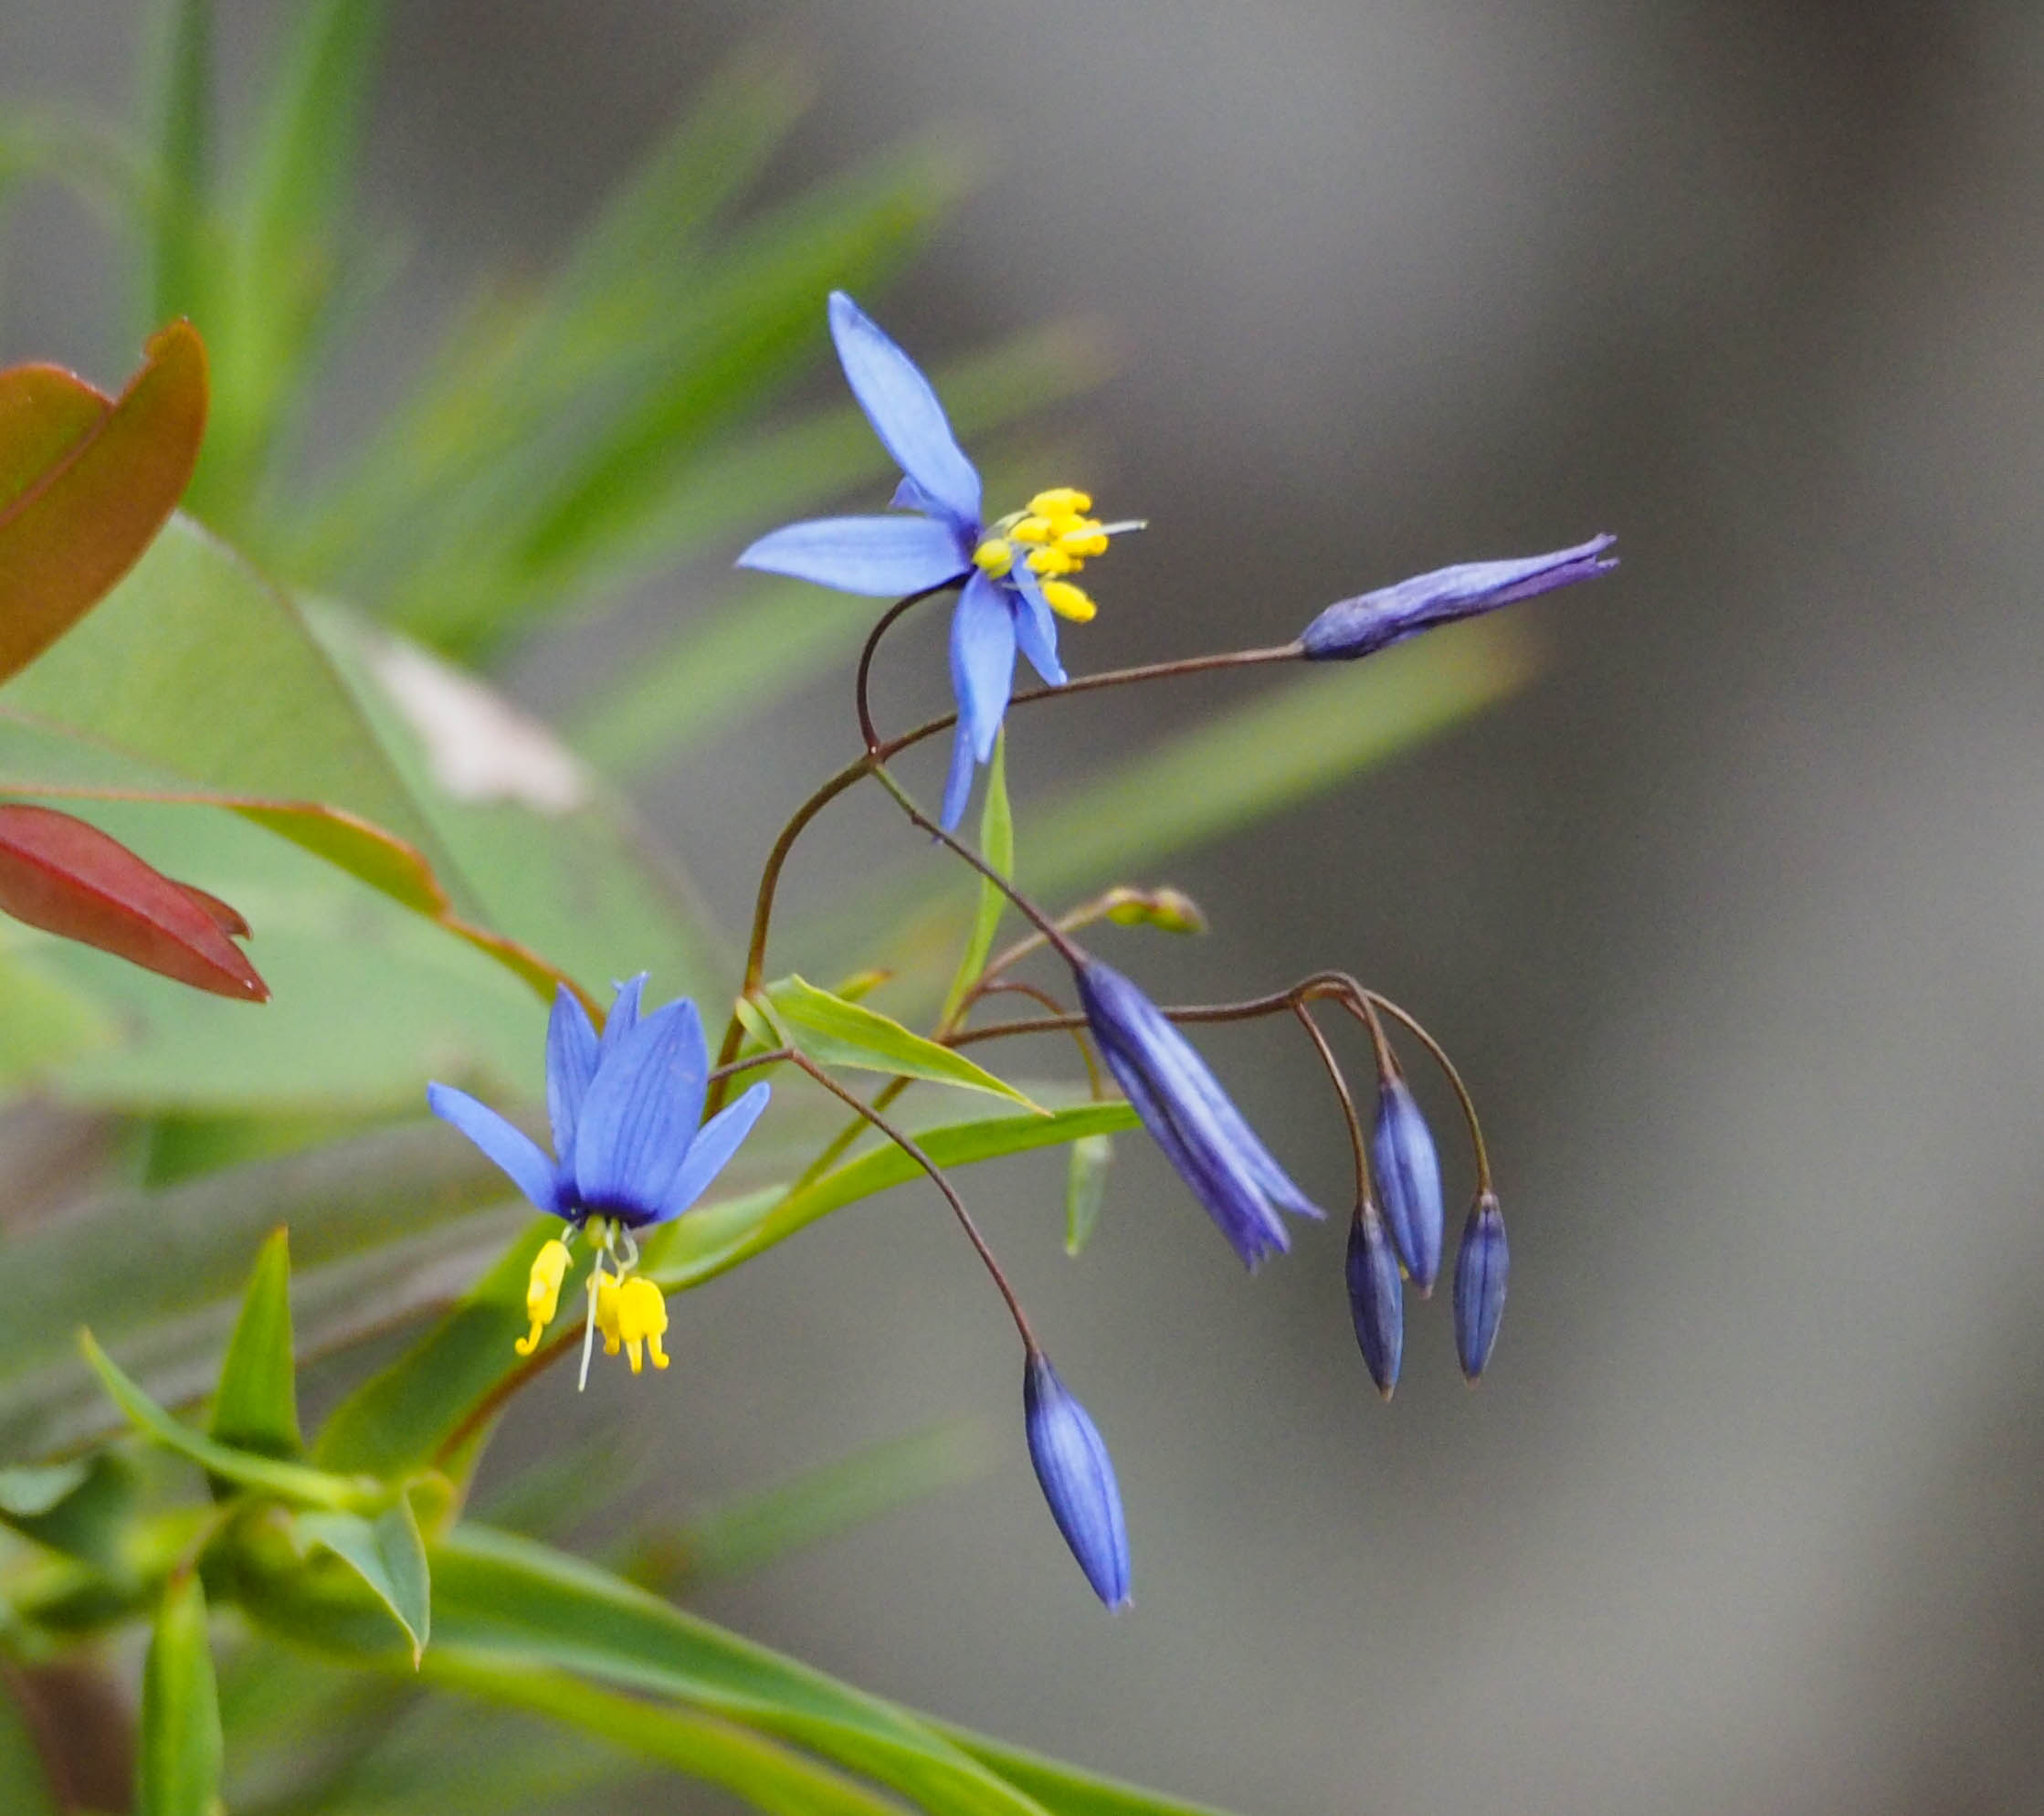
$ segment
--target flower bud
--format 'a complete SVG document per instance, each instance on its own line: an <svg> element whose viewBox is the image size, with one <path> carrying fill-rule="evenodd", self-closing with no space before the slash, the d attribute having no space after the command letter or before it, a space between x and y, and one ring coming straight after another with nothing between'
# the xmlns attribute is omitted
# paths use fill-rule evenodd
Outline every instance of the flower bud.
<svg viewBox="0 0 2044 1816"><path fill-rule="evenodd" d="M1460 565L1428 573L1326 607L1306 628L1299 640L1309 660L1354 660L1434 627L1475 616L1610 570L1617 561L1601 557L1616 538L1605 533L1572 548L1527 558Z"/></svg>
<svg viewBox="0 0 2044 1816"><path fill-rule="evenodd" d="M1388 1401L1397 1381L1402 1354L1402 1283L1398 1262L1377 1206L1366 1200L1358 1207L1350 1232L1346 1263L1347 1285L1355 1333L1365 1364L1382 1396Z"/></svg>
<svg viewBox="0 0 2044 1816"><path fill-rule="evenodd" d="M1464 1376L1472 1385L1480 1376L1496 1340L1507 1286L1509 1253L1505 1227L1496 1197L1486 1191L1472 1204L1462 1233L1453 1281L1453 1307L1458 1355Z"/></svg>
<svg viewBox="0 0 2044 1816"><path fill-rule="evenodd" d="M1438 1161L1434 1144L1421 1111L1403 1078L1392 1073L1380 1082L1378 1112L1371 1141L1372 1166L1390 1236L1407 1270L1424 1297L1430 1293L1438 1273L1443 1241L1444 1214Z"/></svg>
<svg viewBox="0 0 2044 1816"><path fill-rule="evenodd" d="M1101 1434L1084 1410L1065 1388L1046 1357L1033 1349L1027 1357L1025 1379L1026 1434L1032 1462L1056 1524L1095 1592L1112 1612L1130 1606L1130 1560L1123 1515L1112 1465Z"/></svg>

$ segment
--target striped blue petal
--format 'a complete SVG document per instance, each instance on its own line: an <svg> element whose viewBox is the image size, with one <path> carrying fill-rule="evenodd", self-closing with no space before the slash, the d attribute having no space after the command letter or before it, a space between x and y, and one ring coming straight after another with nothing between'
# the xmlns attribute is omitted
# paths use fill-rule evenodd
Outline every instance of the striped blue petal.
<svg viewBox="0 0 2044 1816"><path fill-rule="evenodd" d="M531 1138L492 1109L458 1089L436 1082L427 1085L427 1101L432 1113L458 1130L510 1177L526 1198L540 1210L564 1216L560 1181L554 1164Z"/></svg>
<svg viewBox="0 0 2044 1816"><path fill-rule="evenodd" d="M564 1167L571 1164L575 1127L582 1101L598 1063L598 1039L585 1009L574 992L559 985L549 1022L546 1052L547 1103L555 1152Z"/></svg>
<svg viewBox="0 0 2044 1816"><path fill-rule="evenodd" d="M766 1105L772 1092L768 1083L759 1082L702 1126L693 1140L660 1205L658 1221L670 1219L687 1210L732 1158Z"/></svg>
<svg viewBox="0 0 2044 1816"><path fill-rule="evenodd" d="M1068 679L1058 654L1056 618L1045 597L1037 576L1027 569L1026 561L1018 561L1011 572L1014 592L1017 597L1014 621L1018 648L1048 686L1063 686Z"/></svg>
<svg viewBox="0 0 2044 1816"><path fill-rule="evenodd" d="M1057 1526L1097 1596L1112 1611L1125 1609L1131 1602L1129 1547L1122 1507L1112 1460L1096 1426L1040 1351L1030 1351L1025 1377L1026 1434L1032 1463Z"/></svg>
<svg viewBox="0 0 2044 1816"><path fill-rule="evenodd" d="M964 574L970 565L970 551L954 528L933 516L862 516L808 521L785 526L756 541L739 556L737 565L778 574L867 597L896 597L938 586Z"/></svg>
<svg viewBox="0 0 2044 1816"><path fill-rule="evenodd" d="M1443 1242L1444 1210L1438 1154L1425 1118L1404 1079L1392 1075L1380 1083L1377 1114L1371 1137L1371 1163L1389 1233L1407 1269L1423 1296L1430 1293L1439 1272Z"/></svg>
<svg viewBox="0 0 2044 1816"><path fill-rule="evenodd" d="M700 1122L706 1088L708 1057L700 1019L693 1004L683 998L645 1016L606 1052L583 1103L573 1163L576 1193L584 1209L645 1223L659 1214Z"/></svg>
<svg viewBox="0 0 2044 1816"><path fill-rule="evenodd" d="M832 292L828 305L830 327L848 383L879 438L927 500L957 528L977 533L982 495L981 477L956 443L942 406L927 378L901 349L843 292Z"/></svg>
<svg viewBox="0 0 2044 1816"><path fill-rule="evenodd" d="M1501 1212L1495 1197L1484 1192L1471 1207L1462 1234L1453 1282L1453 1309L1458 1356L1464 1377L1473 1384L1480 1376L1495 1344L1506 1293L1509 1268L1509 1248Z"/></svg>
<svg viewBox="0 0 2044 1816"><path fill-rule="evenodd" d="M953 618L951 639L952 677L963 723L968 734L976 762L988 762L1012 691L1016 642L1015 625L1003 587L975 568L962 592Z"/></svg>
<svg viewBox="0 0 2044 1816"><path fill-rule="evenodd" d="M1384 1399L1389 1399L1398 1379L1402 1357L1403 1324L1402 1287L1398 1258L1375 1204L1359 1205L1351 1230L1346 1257L1346 1281L1355 1334L1369 1373Z"/></svg>
<svg viewBox="0 0 2044 1816"><path fill-rule="evenodd" d="M964 817L969 799L975 771L971 734L962 713L954 731L952 752L940 816L940 824L946 832L954 831Z"/></svg>
<svg viewBox="0 0 2044 1816"><path fill-rule="evenodd" d="M641 972L616 987L613 1003L607 1016L599 1047L598 1066L616 1048L618 1042L637 1026L648 974Z"/></svg>

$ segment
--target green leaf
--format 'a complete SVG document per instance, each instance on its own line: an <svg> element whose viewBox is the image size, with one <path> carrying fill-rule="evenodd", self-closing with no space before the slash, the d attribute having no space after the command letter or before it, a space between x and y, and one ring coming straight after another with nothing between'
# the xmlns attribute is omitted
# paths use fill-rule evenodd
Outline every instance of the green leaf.
<svg viewBox="0 0 2044 1816"><path fill-rule="evenodd" d="M399 1626L410 1644L415 1669L423 1654L430 1633L430 1578L424 1541L409 1497L401 1492L392 1505L373 1518L347 1512L301 1513L294 1524L301 1547L329 1550L357 1574Z"/></svg>
<svg viewBox="0 0 2044 1816"><path fill-rule="evenodd" d="M431 1549L437 1638L426 1669L448 1669L469 1658L482 1664L573 1671L622 1689L663 1697L793 1742L892 1789L927 1810L985 1816L1041 1816L1040 1808L906 1712L662 1602L605 1571L536 1544L471 1525L451 1530ZM255 1618L301 1642L376 1658L383 1615L301 1577L262 1576L251 1569L241 1579L245 1600Z"/></svg>
<svg viewBox="0 0 2044 1816"><path fill-rule="evenodd" d="M297 1457L303 1449L297 1412L290 1284L289 1230L280 1227L270 1233L258 1255L223 1361L210 1423L210 1434L216 1441L244 1451L286 1459Z"/></svg>
<svg viewBox="0 0 2044 1816"><path fill-rule="evenodd" d="M980 878L973 929L941 1010L940 1025L948 1029L985 966L998 926L1008 904L1006 895L988 878ZM1013 818L1006 787L1005 761L1006 726L997 735L986 781L980 831L980 855L1002 878L1012 877L1016 860Z"/></svg>
<svg viewBox="0 0 2044 1816"><path fill-rule="evenodd" d="M848 1002L793 975L766 986L769 1012L789 1042L820 1065L865 1070L929 1081L990 1093L1037 1109L1026 1095L963 1055L920 1036L866 1005Z"/></svg>
<svg viewBox="0 0 2044 1816"><path fill-rule="evenodd" d="M117 1580L129 1572L122 1547L138 1493L134 1466L112 1452L101 1451L89 1457L54 1464L0 1469L0 1521L38 1543L87 1563Z"/></svg>
<svg viewBox="0 0 2044 1816"><path fill-rule="evenodd" d="M1036 1800L1049 1816L1227 1816L1214 1807L1165 1797L1112 1779L1092 1775L1068 1765L953 1725L940 1722L933 1724L953 1741Z"/></svg>
<svg viewBox="0 0 2044 1816"><path fill-rule="evenodd" d="M92 999L68 983L52 976L27 955L0 951L0 997L8 1006L0 1021L0 1082L10 1085L41 1078L74 1057L111 1044L119 1037L116 1022Z"/></svg>
<svg viewBox="0 0 2044 1816"><path fill-rule="evenodd" d="M1032 890L1054 895L1207 842L1329 788L1351 773L1430 737L1518 690L1536 670L1533 646L1516 624L1494 620L1390 649L1371 662L1331 673L1317 667L1107 773L1101 779L1048 806L1035 824L1026 876Z"/></svg>
<svg viewBox="0 0 2044 1816"><path fill-rule="evenodd" d="M144 1665L137 1768L136 1816L216 1816L223 1749L216 1682L207 1631L205 1600L196 1574L187 1571L174 1576L167 1584Z"/></svg>
<svg viewBox="0 0 2044 1816"><path fill-rule="evenodd" d="M184 316L208 322L210 281L214 264L207 243L207 212L213 109L211 103L213 16L212 0L159 0L153 52L159 191L153 223L147 320L157 323Z"/></svg>
<svg viewBox="0 0 2044 1816"><path fill-rule="evenodd" d="M1078 1256L1090 1240L1101 1214L1113 1156L1112 1138L1101 1135L1082 1137L1072 1144L1068 1165L1065 1248L1068 1255Z"/></svg>
<svg viewBox="0 0 2044 1816"><path fill-rule="evenodd" d="M333 1510L353 1510L374 1505L388 1498L388 1490L377 1482L348 1479L300 1464L279 1461L233 1449L179 1423L143 1393L106 1354L88 1330L79 1333L83 1354L108 1393L140 1432L213 1473L250 1490L303 1506Z"/></svg>

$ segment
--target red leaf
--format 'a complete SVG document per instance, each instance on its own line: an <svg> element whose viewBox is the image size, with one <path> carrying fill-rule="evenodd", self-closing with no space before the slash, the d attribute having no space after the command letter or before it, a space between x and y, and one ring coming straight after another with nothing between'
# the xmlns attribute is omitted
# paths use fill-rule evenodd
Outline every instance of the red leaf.
<svg viewBox="0 0 2044 1816"><path fill-rule="evenodd" d="M16 803L0 805L0 909L34 926L101 949L197 988L239 1000L267 1001L269 989L228 934L248 933L247 923L228 903L162 874L117 840L85 822L53 809Z"/></svg>
<svg viewBox="0 0 2044 1816"><path fill-rule="evenodd" d="M49 365L31 365L0 371L0 681L26 667L114 586L156 535L186 488L197 459L209 397L206 357L201 339L188 322L176 322L156 333L147 345L148 363L113 402L74 375Z"/></svg>

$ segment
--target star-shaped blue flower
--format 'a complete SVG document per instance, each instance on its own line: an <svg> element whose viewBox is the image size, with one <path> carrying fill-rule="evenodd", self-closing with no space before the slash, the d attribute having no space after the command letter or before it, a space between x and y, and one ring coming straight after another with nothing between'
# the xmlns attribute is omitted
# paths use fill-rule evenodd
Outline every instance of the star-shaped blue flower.
<svg viewBox="0 0 2044 1816"><path fill-rule="evenodd" d="M522 1130L468 1093L437 1082L427 1086L430 1109L469 1138L535 1206L579 1228L596 1218L631 1230L669 1220L689 1209L731 1159L769 1100L770 1086L758 1082L705 1124L701 1123L710 1060L694 1003L682 998L641 1016L644 975L621 985L600 1040L580 1002L564 987L558 991L549 1024L546 1061L547 1101L556 1156L551 1157Z"/></svg>
<svg viewBox="0 0 2044 1816"><path fill-rule="evenodd" d="M1066 681L1057 648L1057 616L1082 622L1095 615L1092 601L1067 577L1105 549L1112 534L1137 524L1104 525L1089 516L1090 498L1066 488L1038 493L1025 509L988 524L983 521L981 476L959 447L932 385L912 361L843 292L833 292L828 306L830 328L848 383L876 433L904 474L892 500L897 513L801 522L774 531L746 548L737 564L871 597L898 597L963 582L952 625L950 661L959 715L940 823L954 829L964 812L975 765L988 762L1011 692L1017 648L1049 686Z"/></svg>

